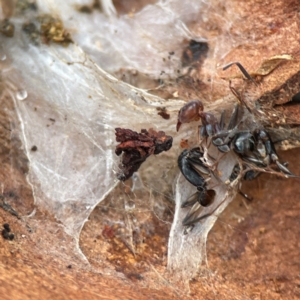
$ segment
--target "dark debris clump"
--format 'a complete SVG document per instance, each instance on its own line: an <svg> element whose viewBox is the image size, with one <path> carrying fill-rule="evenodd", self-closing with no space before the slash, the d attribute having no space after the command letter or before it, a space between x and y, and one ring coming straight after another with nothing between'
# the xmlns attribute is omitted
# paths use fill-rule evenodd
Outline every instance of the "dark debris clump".
<svg viewBox="0 0 300 300"><path fill-rule="evenodd" d="M14 239L14 235L13 233L9 233L11 232L10 225L8 223L4 223L6 224L3 224L4 229L2 230L2 234L3 238L8 240L12 240Z"/></svg>
<svg viewBox="0 0 300 300"><path fill-rule="evenodd" d="M142 129L140 134L129 129L119 128L115 128L116 132L116 141L121 143L116 147L115 153L119 156L123 153L120 166L121 171L117 176L119 180L124 181L132 176L134 172L136 172L144 161L152 154L158 154L164 151L168 151L172 146L173 139L171 136L167 136L164 131L156 131L152 128L147 131L146 129Z"/></svg>
<svg viewBox="0 0 300 300"><path fill-rule="evenodd" d="M64 27L62 20L59 19L48 14L44 14L32 19L28 22L23 23L22 28L23 32L27 35L32 43L36 45L43 43L48 45L52 43L52 42L66 47L73 42L71 35Z"/></svg>
<svg viewBox="0 0 300 300"><path fill-rule="evenodd" d="M48 44L52 41L53 42L58 43L64 46L68 46L70 43L74 43L69 32L65 29L61 20L57 18L55 18L49 15L44 15L38 18L41 23L41 37L43 42L47 44Z"/></svg>
<svg viewBox="0 0 300 300"><path fill-rule="evenodd" d="M182 66L185 67L191 65L195 63L202 63L205 58L206 58L209 48L208 44L205 42L198 42L194 40L190 40L189 44L185 49L182 55Z"/></svg>
<svg viewBox="0 0 300 300"><path fill-rule="evenodd" d="M22 29L29 37L31 42L32 42L36 45L40 44L39 43L40 34L40 30L38 28L35 23L31 22L27 22L22 25Z"/></svg>
<svg viewBox="0 0 300 300"><path fill-rule="evenodd" d="M158 110L158 116L159 114L162 118L167 120L170 119L170 115L167 111L165 107L161 108L156 109Z"/></svg>

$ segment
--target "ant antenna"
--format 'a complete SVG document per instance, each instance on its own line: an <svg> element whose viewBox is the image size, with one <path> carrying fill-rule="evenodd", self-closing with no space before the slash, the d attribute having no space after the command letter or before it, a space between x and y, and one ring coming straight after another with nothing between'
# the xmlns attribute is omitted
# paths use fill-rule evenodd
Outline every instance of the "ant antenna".
<svg viewBox="0 0 300 300"><path fill-rule="evenodd" d="M255 81L246 70L239 62L232 62L228 64L223 67L223 70L227 70L229 68L233 65L236 65L247 79L251 80L256 86L258 84Z"/></svg>
<svg viewBox="0 0 300 300"><path fill-rule="evenodd" d="M229 80L229 87L234 96L239 100L239 102L243 104L252 115L252 110L250 108L239 93L238 92L231 84L231 80Z"/></svg>

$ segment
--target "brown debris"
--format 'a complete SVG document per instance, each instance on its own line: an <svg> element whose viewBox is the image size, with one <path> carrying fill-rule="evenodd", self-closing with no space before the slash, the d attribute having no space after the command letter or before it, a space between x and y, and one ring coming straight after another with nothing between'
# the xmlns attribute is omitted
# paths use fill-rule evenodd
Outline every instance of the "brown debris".
<svg viewBox="0 0 300 300"><path fill-rule="evenodd" d="M57 43L64 45L62 46L67 46L71 43L73 43L70 33L66 31L61 20L57 18L55 18L49 15L45 15L41 17L40 16L39 20L41 23L41 37L44 43L49 44L51 41Z"/></svg>
<svg viewBox="0 0 300 300"><path fill-rule="evenodd" d="M116 132L116 141L121 143L116 147L115 153L119 156L124 152L122 156L121 163L120 167L121 171L118 175L118 180L124 181L130 177L131 177L133 173L137 171L141 165L150 155L154 154L158 154L164 151L168 151L172 146L173 137L167 135L162 131L158 132L151 128L147 131L146 129L142 129L140 134L129 129L119 128L115 128Z"/></svg>
<svg viewBox="0 0 300 300"><path fill-rule="evenodd" d="M189 149L190 147L190 146L187 139L181 139L180 143L180 147L184 149Z"/></svg>
<svg viewBox="0 0 300 300"><path fill-rule="evenodd" d="M115 237L115 232L113 228L111 226L105 225L105 226L102 232L103 237L107 239L111 239Z"/></svg>
<svg viewBox="0 0 300 300"><path fill-rule="evenodd" d="M170 119L170 114L167 112L165 107L161 108L156 109L158 110L158 116L159 114L162 118L167 120Z"/></svg>
<svg viewBox="0 0 300 300"><path fill-rule="evenodd" d="M12 37L14 36L14 32L15 28L13 24L7 19L4 19L4 20L0 22L0 32L7 37Z"/></svg>

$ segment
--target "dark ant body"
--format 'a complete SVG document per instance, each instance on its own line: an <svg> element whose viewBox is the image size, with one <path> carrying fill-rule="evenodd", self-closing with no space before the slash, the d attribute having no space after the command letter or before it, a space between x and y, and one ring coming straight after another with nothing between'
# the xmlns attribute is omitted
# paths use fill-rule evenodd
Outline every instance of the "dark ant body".
<svg viewBox="0 0 300 300"><path fill-rule="evenodd" d="M215 190L207 190L207 182L210 177L210 170L205 166L201 160L203 156L203 152L200 151L200 148L194 148L189 150L184 150L180 155L178 159L178 165L183 176L193 185L197 188L197 192L190 196L187 200L182 203L181 207L183 208L188 207L192 207L192 208L183 221L183 226L189 226L194 223L194 215L197 215L202 206L203 207L209 206L213 202L215 195ZM197 202L197 207L193 207ZM208 177L205 180L203 176Z"/></svg>
<svg viewBox="0 0 300 300"><path fill-rule="evenodd" d="M225 153L233 150L242 160L259 168L264 168L269 167L272 163L276 164L280 171L284 174L292 177L296 177L284 164L280 163L275 147L268 133L263 129L256 129L252 132L248 130L238 130L237 117L239 109L239 105L236 105L230 120L229 125L226 131L221 131L212 137L212 143L217 147L219 151Z"/></svg>
<svg viewBox="0 0 300 300"><path fill-rule="evenodd" d="M207 206L213 201L214 192L210 192L213 190L208 190L206 185L210 175L210 170L205 166L201 160L203 154L200 150L200 148L194 148L190 150L184 150L180 155L178 159L178 165L184 177L193 185L197 188L197 193L195 194L182 204L182 207L192 206L194 203L199 202L203 206ZM203 176L203 175L209 177L206 181Z"/></svg>

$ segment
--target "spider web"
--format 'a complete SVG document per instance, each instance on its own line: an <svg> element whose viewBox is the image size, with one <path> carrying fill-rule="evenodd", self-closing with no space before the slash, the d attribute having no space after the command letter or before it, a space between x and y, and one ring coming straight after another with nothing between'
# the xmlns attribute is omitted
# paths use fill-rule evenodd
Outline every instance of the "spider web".
<svg viewBox="0 0 300 300"><path fill-rule="evenodd" d="M137 180L133 191L141 189L149 190L150 198L158 192L170 198L172 185L177 175L176 162L181 149L177 148L182 138L195 135L196 125L185 126L185 130L176 135L175 128L178 110L185 102L178 100L164 100L120 81L107 73L95 63L110 71L118 70L122 67L130 67L158 78L161 71L166 69L172 77L180 59L179 53L169 65L162 64L164 56L171 50L180 49L182 40L194 38L200 40L199 36L193 36L185 26L188 16L195 20L199 15L192 12L209 7L205 1L183 5L180 1L167 2L159 1L157 5L147 7L132 19L125 17L108 21L99 15L87 18L74 12L71 19L69 14L72 1L38 1L40 12L60 14L68 28L82 28L72 36L80 45L72 44L65 48L58 45L34 45L30 43L21 28L23 22L34 15L16 17L13 21L16 26L14 38L5 40L2 44L1 53L5 55L1 67L1 76L10 95L14 102L20 123L20 132L24 148L30 163L28 178L33 190L36 205L51 212L63 225L65 229L78 243L81 230L94 208L114 190L118 183L115 175L118 170L119 159L114 155L115 139L114 127L133 128L136 132L143 128L152 128L165 131L169 135L175 136L173 149L159 158L150 160L145 165L140 175L143 180ZM193 190L180 176L176 182L176 209L173 227L170 236L168 261L169 269L187 279L193 277L205 255L206 238L218 215L233 198L235 191L233 186L228 193L228 185L222 184L215 188L219 197L212 207L206 209L203 213L213 210L214 214L195 227L190 235L184 236L181 222L184 212L180 208L180 204ZM219 164L225 179L232 173L232 157L228 156ZM159 218L164 219L157 200L153 205L148 206L149 211L154 211ZM159 107L167 110L172 117L168 120L164 120L156 114ZM154 16L157 21L157 12L162 15L160 27L151 28ZM213 56L218 56L226 47L224 42L221 48L216 47ZM101 22L107 30L94 31ZM225 20L226 28L230 28L230 22ZM61 11L57 12L53 7L59 7ZM36 145L37 151L30 151ZM113 36L117 27L119 31Z"/></svg>

